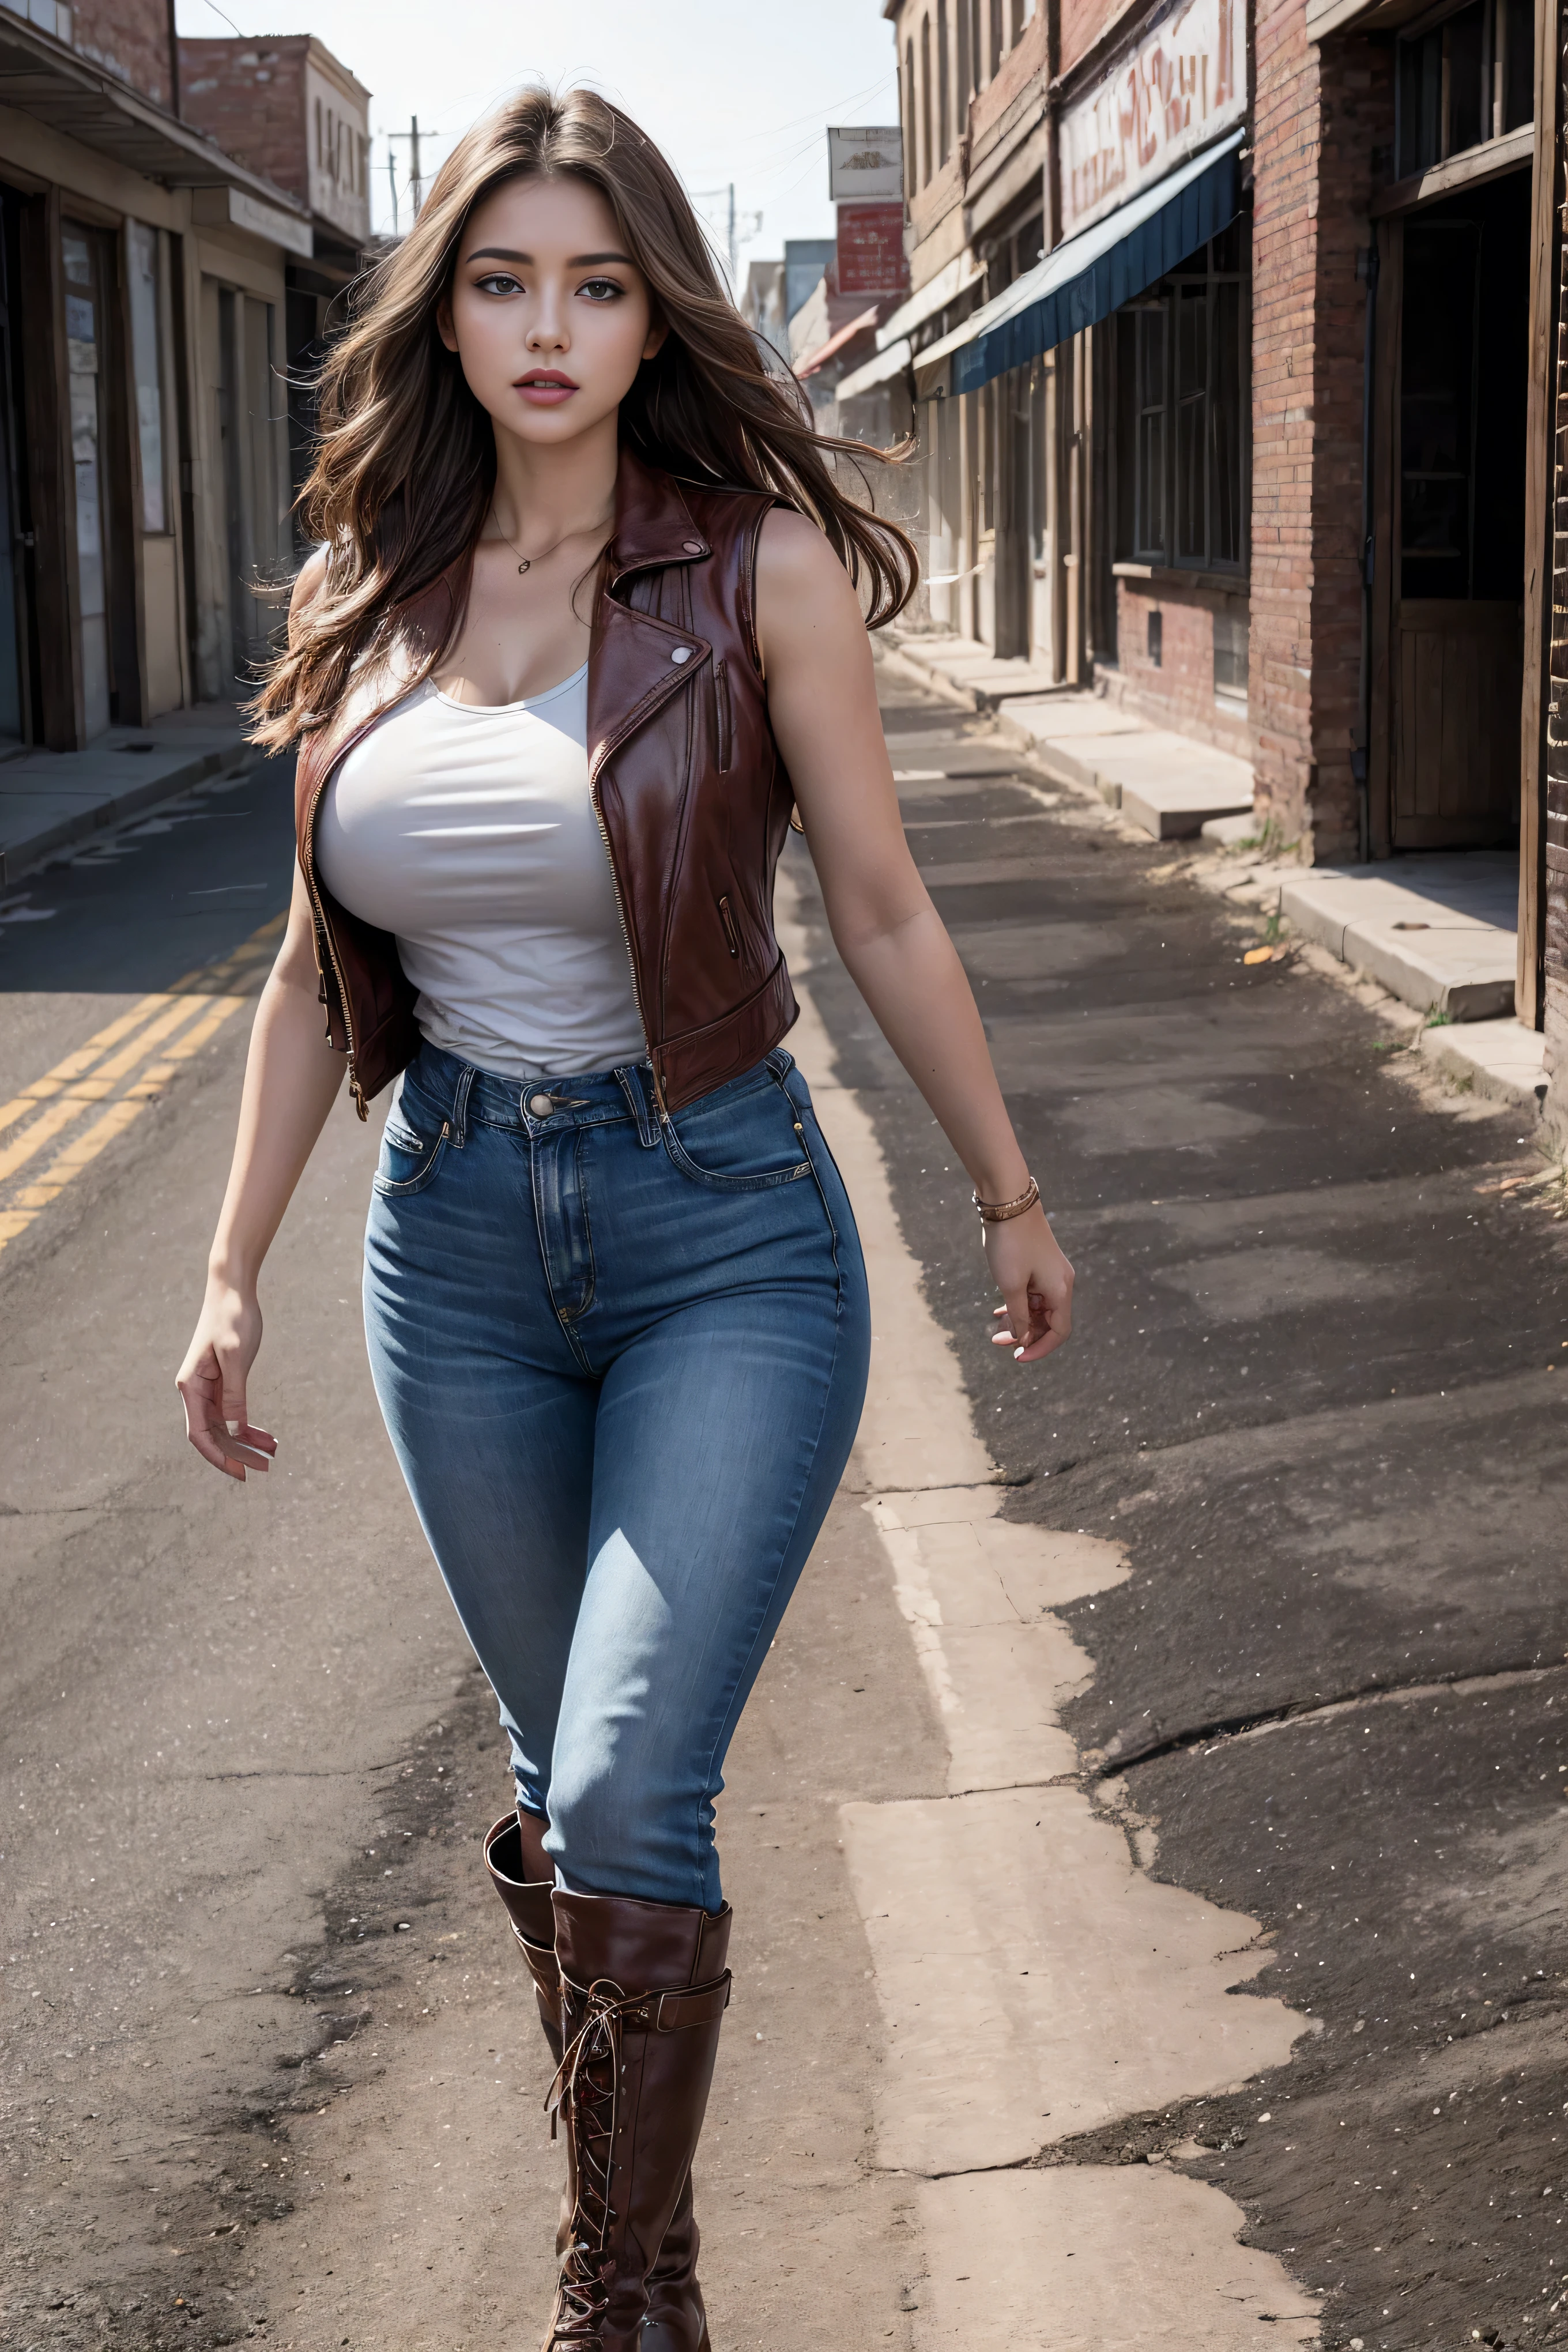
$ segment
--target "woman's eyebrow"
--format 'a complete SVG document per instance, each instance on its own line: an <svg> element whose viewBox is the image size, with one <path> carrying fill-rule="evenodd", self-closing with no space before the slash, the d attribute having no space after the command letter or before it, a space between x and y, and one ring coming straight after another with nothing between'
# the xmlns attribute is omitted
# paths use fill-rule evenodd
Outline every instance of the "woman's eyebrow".
<svg viewBox="0 0 1568 2352"><path fill-rule="evenodd" d="M535 266L534 256L519 250L493 247L477 249L464 257L468 264L487 257L531 267ZM608 251L580 255L570 257L567 267L576 268L595 265L616 264L632 266L630 257L619 252Z"/></svg>

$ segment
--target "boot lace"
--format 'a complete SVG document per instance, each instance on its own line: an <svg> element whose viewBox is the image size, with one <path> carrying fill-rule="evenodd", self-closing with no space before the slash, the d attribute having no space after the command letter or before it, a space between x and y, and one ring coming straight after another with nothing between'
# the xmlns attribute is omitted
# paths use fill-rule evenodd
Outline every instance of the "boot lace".
<svg viewBox="0 0 1568 2352"><path fill-rule="evenodd" d="M546 2100L553 2139L559 2116L564 2118L572 2139L577 2188L570 2243L559 2273L555 2308L545 2352L570 2347L597 2347L608 2302L612 2260L611 2232L616 2218L610 2196L622 2053L622 2022L625 2011L639 2005L641 1996L626 1996L612 1979L599 1979L588 1989L584 2021L564 2052Z"/></svg>

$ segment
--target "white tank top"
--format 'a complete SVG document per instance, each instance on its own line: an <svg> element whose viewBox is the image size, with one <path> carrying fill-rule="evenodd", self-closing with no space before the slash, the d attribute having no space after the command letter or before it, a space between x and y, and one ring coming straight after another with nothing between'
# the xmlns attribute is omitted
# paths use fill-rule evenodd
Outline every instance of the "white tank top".
<svg viewBox="0 0 1568 2352"><path fill-rule="evenodd" d="M607 855L588 792L585 667L547 693L500 708L462 705L426 681L388 711L342 761L319 814L315 862L330 891L352 914L395 935L405 973L418 992L416 1017L424 1037L483 1069L511 1077L583 1074L643 1059L646 1050Z"/></svg>

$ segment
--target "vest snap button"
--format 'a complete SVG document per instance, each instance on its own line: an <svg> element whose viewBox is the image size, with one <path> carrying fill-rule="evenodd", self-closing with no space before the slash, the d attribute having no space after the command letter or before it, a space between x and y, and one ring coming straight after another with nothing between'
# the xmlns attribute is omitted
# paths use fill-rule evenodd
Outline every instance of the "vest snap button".
<svg viewBox="0 0 1568 2352"><path fill-rule="evenodd" d="M702 543L695 541L689 541L683 543L684 551L693 554L700 554L703 551Z"/></svg>
<svg viewBox="0 0 1568 2352"><path fill-rule="evenodd" d="M682 646L673 648L670 657L673 664L683 664L691 658L693 648Z"/></svg>
<svg viewBox="0 0 1568 2352"><path fill-rule="evenodd" d="M526 1107L531 1116L542 1119L552 1115L553 1103L550 1094L541 1092L531 1095L528 1099Z"/></svg>

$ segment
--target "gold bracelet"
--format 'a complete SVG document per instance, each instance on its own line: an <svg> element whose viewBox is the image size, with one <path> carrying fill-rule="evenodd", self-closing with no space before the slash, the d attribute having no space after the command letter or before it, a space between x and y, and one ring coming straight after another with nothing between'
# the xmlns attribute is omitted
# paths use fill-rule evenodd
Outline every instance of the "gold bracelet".
<svg viewBox="0 0 1568 2352"><path fill-rule="evenodd" d="M1005 1222L1026 1213L1039 1202L1041 1196L1037 1182L1032 1176L1025 1192L1012 1201L997 1203L983 1202L976 1190L972 1195L973 1203L984 1223Z"/></svg>

